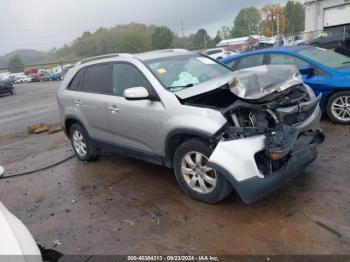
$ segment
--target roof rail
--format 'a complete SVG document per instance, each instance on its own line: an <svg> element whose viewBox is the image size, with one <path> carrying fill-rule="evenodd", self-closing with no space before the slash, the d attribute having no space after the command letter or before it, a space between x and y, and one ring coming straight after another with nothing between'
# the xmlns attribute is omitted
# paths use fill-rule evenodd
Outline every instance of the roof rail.
<svg viewBox="0 0 350 262"><path fill-rule="evenodd" d="M179 48L175 48L171 49L167 49L155 50L149 52L189 52L188 50Z"/></svg>
<svg viewBox="0 0 350 262"><path fill-rule="evenodd" d="M76 63L78 64L75 65L79 65L94 61L96 60L109 58L116 57L123 55L125 55L132 56L128 54L120 54L116 53L114 54L108 54L97 56L92 57L84 59Z"/></svg>

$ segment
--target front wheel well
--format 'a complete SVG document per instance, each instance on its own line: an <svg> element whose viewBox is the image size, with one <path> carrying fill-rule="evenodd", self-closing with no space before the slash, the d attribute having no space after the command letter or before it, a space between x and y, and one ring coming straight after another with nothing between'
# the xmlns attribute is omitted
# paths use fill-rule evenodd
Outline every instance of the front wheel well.
<svg viewBox="0 0 350 262"><path fill-rule="evenodd" d="M327 97L326 95L323 105L324 103L324 108L326 108L328 104L330 99L334 94L344 91L349 91L345 89L337 89L327 94Z"/></svg>
<svg viewBox="0 0 350 262"><path fill-rule="evenodd" d="M165 152L166 156L165 165L169 167L173 167L173 159L176 151L179 146L186 141L187 141L191 139L196 139L209 143L210 141L210 137L204 134L194 133L178 133L171 136L167 139L166 148Z"/></svg>
<svg viewBox="0 0 350 262"><path fill-rule="evenodd" d="M80 121L77 120L73 118L69 118L65 120L65 133L69 138L70 134L70 130L73 124L77 123L81 125L82 126L83 126Z"/></svg>

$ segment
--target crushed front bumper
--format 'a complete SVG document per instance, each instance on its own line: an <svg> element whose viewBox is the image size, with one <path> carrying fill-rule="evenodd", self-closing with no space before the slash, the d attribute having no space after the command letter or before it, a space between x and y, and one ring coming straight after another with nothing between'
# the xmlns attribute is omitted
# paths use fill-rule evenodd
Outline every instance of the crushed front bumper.
<svg viewBox="0 0 350 262"><path fill-rule="evenodd" d="M266 141L266 136L258 136L240 139L221 143L219 150L215 149L209 159L208 166L214 168L229 180L244 202L251 203L280 188L295 178L300 172L304 168L310 163L316 159L317 155L317 145L323 142L324 136L321 130L318 129L314 130L309 130L301 133L296 137L292 147L284 147L289 152L284 152L285 159L283 165L267 174L262 172L257 165L255 157L258 152L268 152Z"/></svg>

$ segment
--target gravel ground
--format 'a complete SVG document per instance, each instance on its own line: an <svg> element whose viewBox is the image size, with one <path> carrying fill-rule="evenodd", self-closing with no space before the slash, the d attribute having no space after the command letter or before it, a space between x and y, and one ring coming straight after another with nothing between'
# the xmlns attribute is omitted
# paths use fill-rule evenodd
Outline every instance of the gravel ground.
<svg viewBox="0 0 350 262"><path fill-rule="evenodd" d="M327 136L325 143L319 147L319 157L305 172L286 187L251 205L246 205L234 194L218 205L208 205L190 199L181 191L171 170L144 162L116 155L106 154L97 162L85 163L73 158L57 166L31 175L0 180L0 200L20 219L24 222L40 244L67 254L211 254L216 255L239 254L350 254L350 178L349 174L350 136L349 127L331 124L327 119L320 123ZM28 171L54 163L71 155L70 143L62 132L54 134L29 135L25 133L27 124L38 122L56 122L58 118L56 110L55 95L59 82L28 84L17 87L17 95L10 97L0 97L0 164L5 167L9 175Z"/></svg>

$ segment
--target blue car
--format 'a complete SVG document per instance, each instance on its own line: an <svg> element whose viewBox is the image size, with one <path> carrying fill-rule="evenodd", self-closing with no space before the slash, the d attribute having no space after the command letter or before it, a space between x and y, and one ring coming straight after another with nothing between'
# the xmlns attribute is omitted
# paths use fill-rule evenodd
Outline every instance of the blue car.
<svg viewBox="0 0 350 262"><path fill-rule="evenodd" d="M339 54L329 50L303 45L299 46L294 46L274 48L244 53L225 58L221 62L234 70L238 70L251 67L269 64L292 64L298 67L303 77L305 83L309 85L314 91L316 95L322 94L320 105L323 111L326 112L330 119L335 122L341 124L350 124L350 57Z"/></svg>

